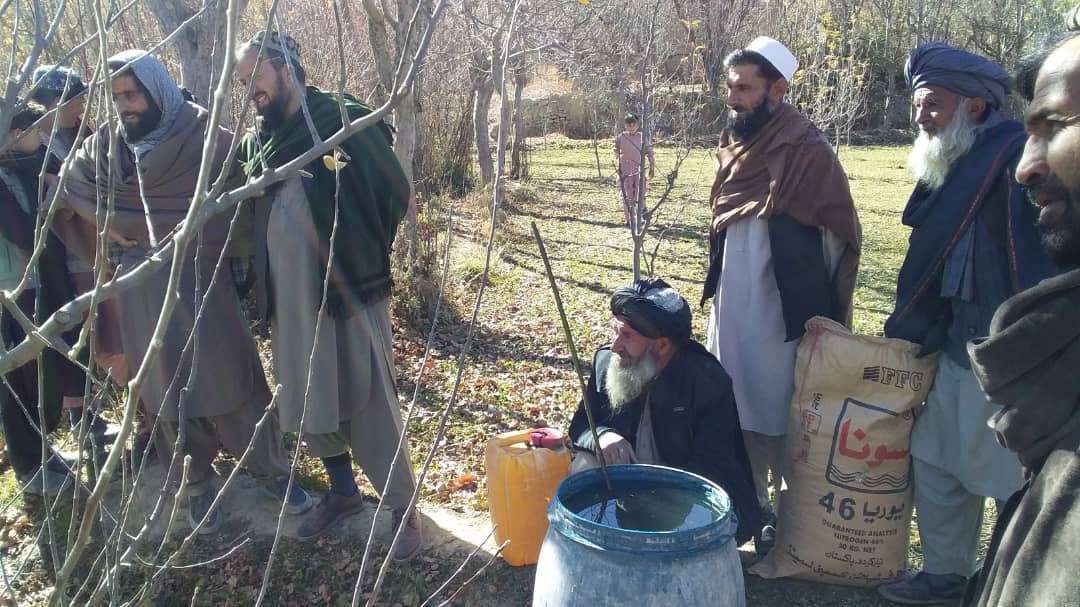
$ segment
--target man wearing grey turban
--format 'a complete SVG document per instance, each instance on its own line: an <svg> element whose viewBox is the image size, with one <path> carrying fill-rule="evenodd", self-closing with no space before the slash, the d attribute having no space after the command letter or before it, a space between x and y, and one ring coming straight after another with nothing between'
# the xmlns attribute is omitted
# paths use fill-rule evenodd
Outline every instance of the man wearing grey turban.
<svg viewBox="0 0 1080 607"><path fill-rule="evenodd" d="M222 446L238 458L249 448L253 449L244 466L263 481L259 485L287 503L286 512L297 513L310 509L313 500L296 484L285 499L289 467L276 417L271 417L262 427L256 425L272 397L234 286L216 270L228 237L231 214L222 214L208 221L188 247L180 272L176 308L158 345L157 359L145 366L170 280L170 264L165 264L139 284L117 296L121 310L119 331L123 350L142 379L142 402L156 425L154 439L159 457L167 466L166 482L178 484L185 455L191 457L185 490L190 523L204 533L212 532L220 521L219 511L210 509L216 493L212 463ZM132 50L110 57L112 100L120 118L119 149L111 153L109 127L103 127L86 140L65 170L64 221L59 226L73 243L80 244L88 261L95 260L96 217L108 194L115 207L110 235L114 250L109 261L114 271L129 270L156 252L158 245L185 219L195 194L207 137L209 111L186 100L162 64L144 51ZM210 184L216 180L228 154L232 133L220 127L212 154Z"/></svg>
<svg viewBox="0 0 1080 607"><path fill-rule="evenodd" d="M738 520L737 542L742 545L760 529L760 513L749 461L744 444L731 380L717 359L692 337L690 305L667 283L660 279L635 281L615 289L610 302L614 341L596 351L586 396L573 417L569 431L577 451L572 470L581 470L598 464L596 457L603 457L608 464L642 463L670 466L696 473L720 485L730 495ZM600 445L594 444L585 409L586 404L594 417Z"/></svg>
<svg viewBox="0 0 1080 607"><path fill-rule="evenodd" d="M886 335L920 344L923 355L941 353L933 386L912 430L913 493L924 560L923 570L911 578L878 587L882 596L903 604L934 604L958 599L974 568L985 499L1006 500L1023 482L1019 464L997 441L985 422L1000 409L988 402L972 371L966 345L969 340L987 334L994 311L1004 300L1053 273L1054 267L1040 247L1034 212L1021 187L1013 180L1026 138L1021 123L1003 118L999 112L1014 81L1006 71L989 60L936 41L917 47L910 55L904 71L912 91L919 134L908 163L918 183L903 213L903 223L911 227L908 251L898 276L895 308L885 325Z"/></svg>

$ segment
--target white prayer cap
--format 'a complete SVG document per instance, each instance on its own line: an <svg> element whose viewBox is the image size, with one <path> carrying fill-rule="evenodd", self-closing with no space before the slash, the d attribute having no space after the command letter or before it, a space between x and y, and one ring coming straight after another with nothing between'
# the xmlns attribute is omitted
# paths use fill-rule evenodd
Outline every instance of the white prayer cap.
<svg viewBox="0 0 1080 607"><path fill-rule="evenodd" d="M745 49L756 52L764 57L786 80L791 81L799 65L798 61L788 48L778 41L772 38L764 36L758 36Z"/></svg>

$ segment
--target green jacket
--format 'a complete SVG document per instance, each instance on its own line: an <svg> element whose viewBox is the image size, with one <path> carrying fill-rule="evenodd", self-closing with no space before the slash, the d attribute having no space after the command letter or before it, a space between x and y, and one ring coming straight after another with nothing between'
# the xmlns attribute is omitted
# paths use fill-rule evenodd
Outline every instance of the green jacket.
<svg viewBox="0 0 1080 607"><path fill-rule="evenodd" d="M22 278L30 258L30 251L18 245L19 241L25 238L27 233L32 243L33 218L29 199L18 177L8 169L0 167L0 185L5 191L0 193L0 258L0 289L7 290L14 289ZM32 278L31 288L36 287L36 276Z"/></svg>
<svg viewBox="0 0 1080 607"><path fill-rule="evenodd" d="M330 250L330 239L336 216L338 227L333 246L334 258L327 298L327 310L334 317L350 317L359 306L389 295L391 288L390 252L398 226L407 211L410 195L410 185L392 149L392 130L381 121L349 137L339 146L348 159L335 171L329 156L315 159L307 165L303 184L311 206L311 214L320 238L319 253L324 273ZM313 144L303 112L297 112L273 131L249 132L240 145L239 161L247 177L254 177L261 173L263 161L271 168L280 167L311 149ZM306 100L314 125L324 141L341 129L342 119L336 95L307 86ZM350 121L370 113L370 108L347 94L345 104ZM287 277L269 277L273 280L287 280Z"/></svg>

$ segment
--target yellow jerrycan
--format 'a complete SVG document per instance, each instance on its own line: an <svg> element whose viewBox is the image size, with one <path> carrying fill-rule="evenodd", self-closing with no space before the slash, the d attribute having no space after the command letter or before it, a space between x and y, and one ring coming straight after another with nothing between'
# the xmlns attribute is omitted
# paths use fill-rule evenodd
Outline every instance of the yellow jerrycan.
<svg viewBox="0 0 1080 607"><path fill-rule="evenodd" d="M518 566L536 563L548 528L547 505L554 495L557 486L568 474L571 456L557 432L548 428L502 433L488 441L486 451L486 464L489 511L493 524L497 525L495 532L496 545L500 545L507 540L511 541L500 555L511 565Z"/></svg>

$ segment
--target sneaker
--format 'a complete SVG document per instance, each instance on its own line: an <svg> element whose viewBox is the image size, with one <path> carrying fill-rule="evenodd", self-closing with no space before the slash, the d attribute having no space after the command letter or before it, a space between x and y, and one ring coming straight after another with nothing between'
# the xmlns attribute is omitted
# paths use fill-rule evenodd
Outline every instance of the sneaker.
<svg viewBox="0 0 1080 607"><path fill-rule="evenodd" d="M358 491L351 496L344 496L332 493L326 494L308 517L297 530L297 538L303 540L311 540L319 537L327 532L343 519L365 510L365 505L362 494Z"/></svg>
<svg viewBox="0 0 1080 607"><path fill-rule="evenodd" d="M776 514L770 509L764 508L761 515L762 527L758 533L754 535L755 551L759 557L765 557L775 544L776 527Z"/></svg>
<svg viewBox="0 0 1080 607"><path fill-rule="evenodd" d="M156 462L157 458L156 449L150 433L145 432L137 435L134 439L131 454L132 468L137 471L140 467L145 456L147 465L151 465Z"/></svg>
<svg viewBox="0 0 1080 607"><path fill-rule="evenodd" d="M72 426L71 430L73 435L77 437L82 435L83 431L82 427L88 417L91 421L89 427L86 431L87 437L95 447L103 447L112 445L115 441L119 432L119 426L109 423L90 410L89 412L84 412L80 420Z"/></svg>
<svg viewBox="0 0 1080 607"><path fill-rule="evenodd" d="M56 496L67 487L71 486L69 475L65 471L59 470L57 466L47 464L44 468L36 465L32 471L24 475L17 475L18 482L23 486L25 493L38 496Z"/></svg>
<svg viewBox="0 0 1080 607"><path fill-rule="evenodd" d="M920 572L915 575L904 580L880 585L876 590L885 598L896 603L910 605L935 605L955 602L962 598L967 582L965 577L955 574L932 574L924 572Z"/></svg>
<svg viewBox="0 0 1080 607"><path fill-rule="evenodd" d="M399 562L411 560L420 552L423 547L422 525L417 512L414 508L406 519L404 510L394 510L393 515L393 529L396 533L404 518L404 528L400 535L393 554L393 559Z"/></svg>
<svg viewBox="0 0 1080 607"><path fill-rule="evenodd" d="M188 521L191 528L195 529L199 522L205 517L217 494L213 489L209 489L198 495L192 495L188 496L188 507L187 511ZM203 535L213 533L219 528L221 520L220 512L220 508L214 510L199 529L198 534Z"/></svg>
<svg viewBox="0 0 1080 607"><path fill-rule="evenodd" d="M52 449L48 459L46 465L49 470L64 474L69 474L76 469L79 463L78 451L63 451Z"/></svg>
<svg viewBox="0 0 1080 607"><path fill-rule="evenodd" d="M295 478L286 500L284 499L288 485L288 477L278 477L270 479L260 479L258 486L265 493L277 500L285 502L285 514L294 515L305 513L313 507L314 501L310 496L300 485Z"/></svg>

